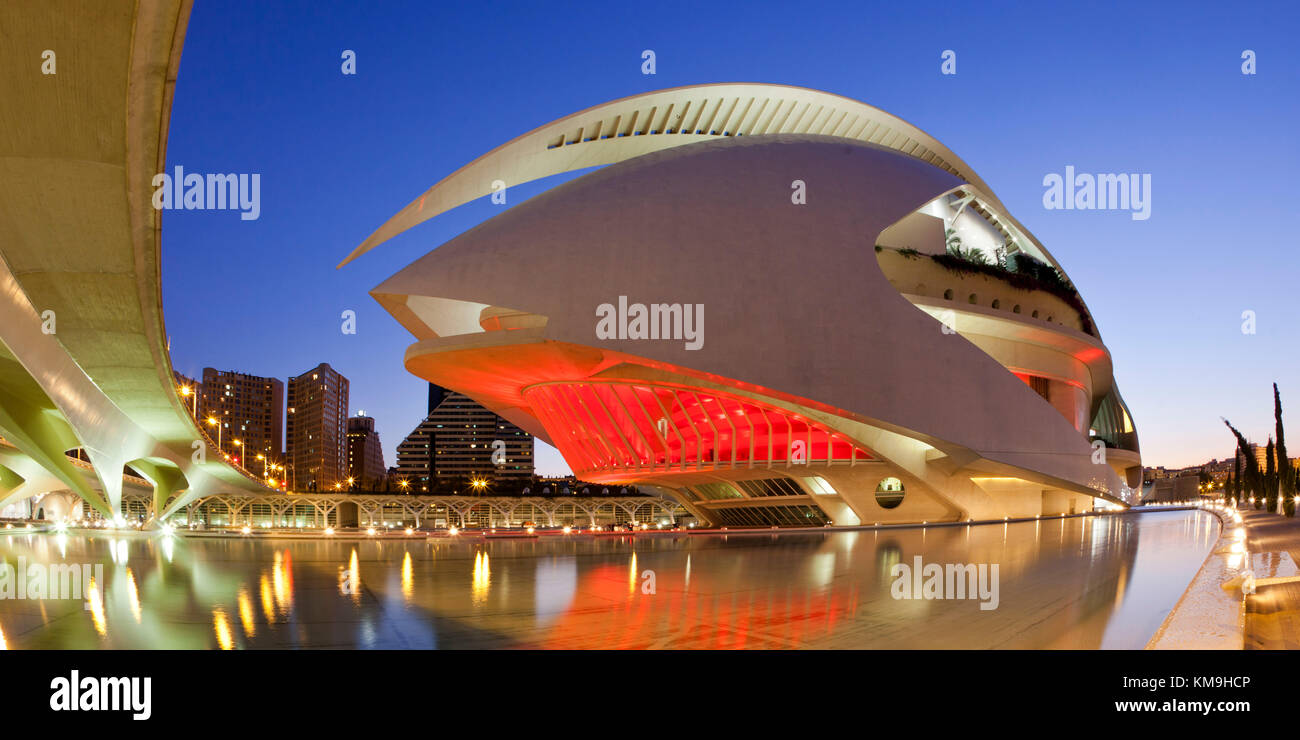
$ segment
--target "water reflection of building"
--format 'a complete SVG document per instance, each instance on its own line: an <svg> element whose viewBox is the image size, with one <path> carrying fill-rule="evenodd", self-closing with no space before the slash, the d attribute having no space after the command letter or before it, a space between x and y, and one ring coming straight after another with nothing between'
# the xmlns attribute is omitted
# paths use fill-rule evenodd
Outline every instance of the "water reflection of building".
<svg viewBox="0 0 1300 740"><path fill-rule="evenodd" d="M0 600L0 634L16 648L402 647L709 648L1140 648L1154 632L1217 539L1218 527L1205 512L1179 512L1052 519L1003 525L771 535L685 536L644 541L628 537L421 543L395 540L361 544L325 538L274 543L256 540L15 536L0 542L0 557L12 561L103 563L105 579L97 583L86 609L80 601L48 601L43 612L20 602ZM918 556L927 562L999 564L1001 570L999 607L983 612L975 600L894 599L889 566Z"/></svg>

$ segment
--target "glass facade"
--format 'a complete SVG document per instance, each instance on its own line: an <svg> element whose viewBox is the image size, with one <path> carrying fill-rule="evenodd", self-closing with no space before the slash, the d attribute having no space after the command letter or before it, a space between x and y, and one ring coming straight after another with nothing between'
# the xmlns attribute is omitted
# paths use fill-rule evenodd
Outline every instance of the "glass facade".
<svg viewBox="0 0 1300 740"><path fill-rule="evenodd" d="M803 504L791 504L718 508L711 511L721 522L723 526L745 527L750 526L823 526L830 523L823 511L815 506Z"/></svg>

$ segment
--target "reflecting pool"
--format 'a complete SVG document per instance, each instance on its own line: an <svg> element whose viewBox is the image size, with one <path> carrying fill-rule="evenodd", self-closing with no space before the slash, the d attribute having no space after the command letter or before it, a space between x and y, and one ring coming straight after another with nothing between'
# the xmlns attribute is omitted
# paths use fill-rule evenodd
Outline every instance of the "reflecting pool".
<svg viewBox="0 0 1300 740"><path fill-rule="evenodd" d="M467 538L289 539L33 534L0 534L0 552L12 580L20 563L101 565L83 598L21 599L0 587L0 645L15 648L721 648L1142 648L1200 567L1219 534L1218 520L1202 511L1165 511L993 525L746 535L561 536L489 541ZM895 598L895 564L913 565L918 555L924 564L998 565L996 609L980 609L980 598Z"/></svg>

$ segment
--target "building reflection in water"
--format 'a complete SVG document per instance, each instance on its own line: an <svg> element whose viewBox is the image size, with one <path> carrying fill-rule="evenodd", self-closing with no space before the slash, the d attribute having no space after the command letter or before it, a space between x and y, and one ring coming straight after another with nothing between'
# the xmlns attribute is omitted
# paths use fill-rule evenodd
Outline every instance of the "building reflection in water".
<svg viewBox="0 0 1300 740"><path fill-rule="evenodd" d="M553 536L524 540L347 541L336 538L286 541L247 539L25 535L3 539L0 554L7 562L104 563L104 583L92 583L87 600L42 601L40 611L0 599L0 634L9 648L192 648L279 647L480 648L507 647L589 648L1141 648L1189 582L1218 536L1218 523L1204 512L1163 512L1134 515L1075 518L997 525L751 535L615 537ZM891 568L918 557L936 564L998 564L1000 571L999 608L982 612L978 600L893 599ZM191 625L211 619L212 635L200 638Z"/></svg>
<svg viewBox="0 0 1300 740"><path fill-rule="evenodd" d="M104 602L102 595L102 586L92 577L89 581L87 592L87 602L95 631L101 637L107 637L107 626L105 617Z"/></svg>
<svg viewBox="0 0 1300 740"><path fill-rule="evenodd" d="M491 584L491 575L490 558L487 552L476 548L472 583L472 598L474 606L482 606L486 602Z"/></svg>
<svg viewBox="0 0 1300 740"><path fill-rule="evenodd" d="M137 624L140 624L142 620L142 613L138 590L132 570L128 567L125 571L126 579L127 596L130 610Z"/></svg>
<svg viewBox="0 0 1300 740"><path fill-rule="evenodd" d="M414 580L412 560L410 552L404 552L401 573L401 589L405 603L410 604L414 593Z"/></svg>
<svg viewBox="0 0 1300 740"><path fill-rule="evenodd" d="M234 646L233 638L229 626L228 620L224 610L219 607L213 610L213 619L214 631L218 647L223 650L231 650Z"/></svg>
<svg viewBox="0 0 1300 740"><path fill-rule="evenodd" d="M256 625L254 608L247 587L241 585L238 596L238 606L241 624L243 628L245 636L250 639L256 636Z"/></svg>

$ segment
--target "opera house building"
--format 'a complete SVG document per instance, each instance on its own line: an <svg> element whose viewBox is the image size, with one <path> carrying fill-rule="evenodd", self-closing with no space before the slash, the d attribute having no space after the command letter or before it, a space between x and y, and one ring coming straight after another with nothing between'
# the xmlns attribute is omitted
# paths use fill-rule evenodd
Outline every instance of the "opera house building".
<svg viewBox="0 0 1300 740"><path fill-rule="evenodd" d="M808 89L762 84L715 84L672 89L624 98L562 118L504 144L439 181L377 230L348 260L440 213L482 196L501 204L499 214L431 251L371 292L415 338L404 355L410 373L471 397L557 448L578 477L588 481L649 487L671 494L707 525L732 528L984 520L1074 513L1132 505L1141 470L1135 427L1113 377L1111 356L1088 308L1061 266L964 161L917 127L863 103ZM513 202L510 187L547 176L597 167L524 202Z"/></svg>

